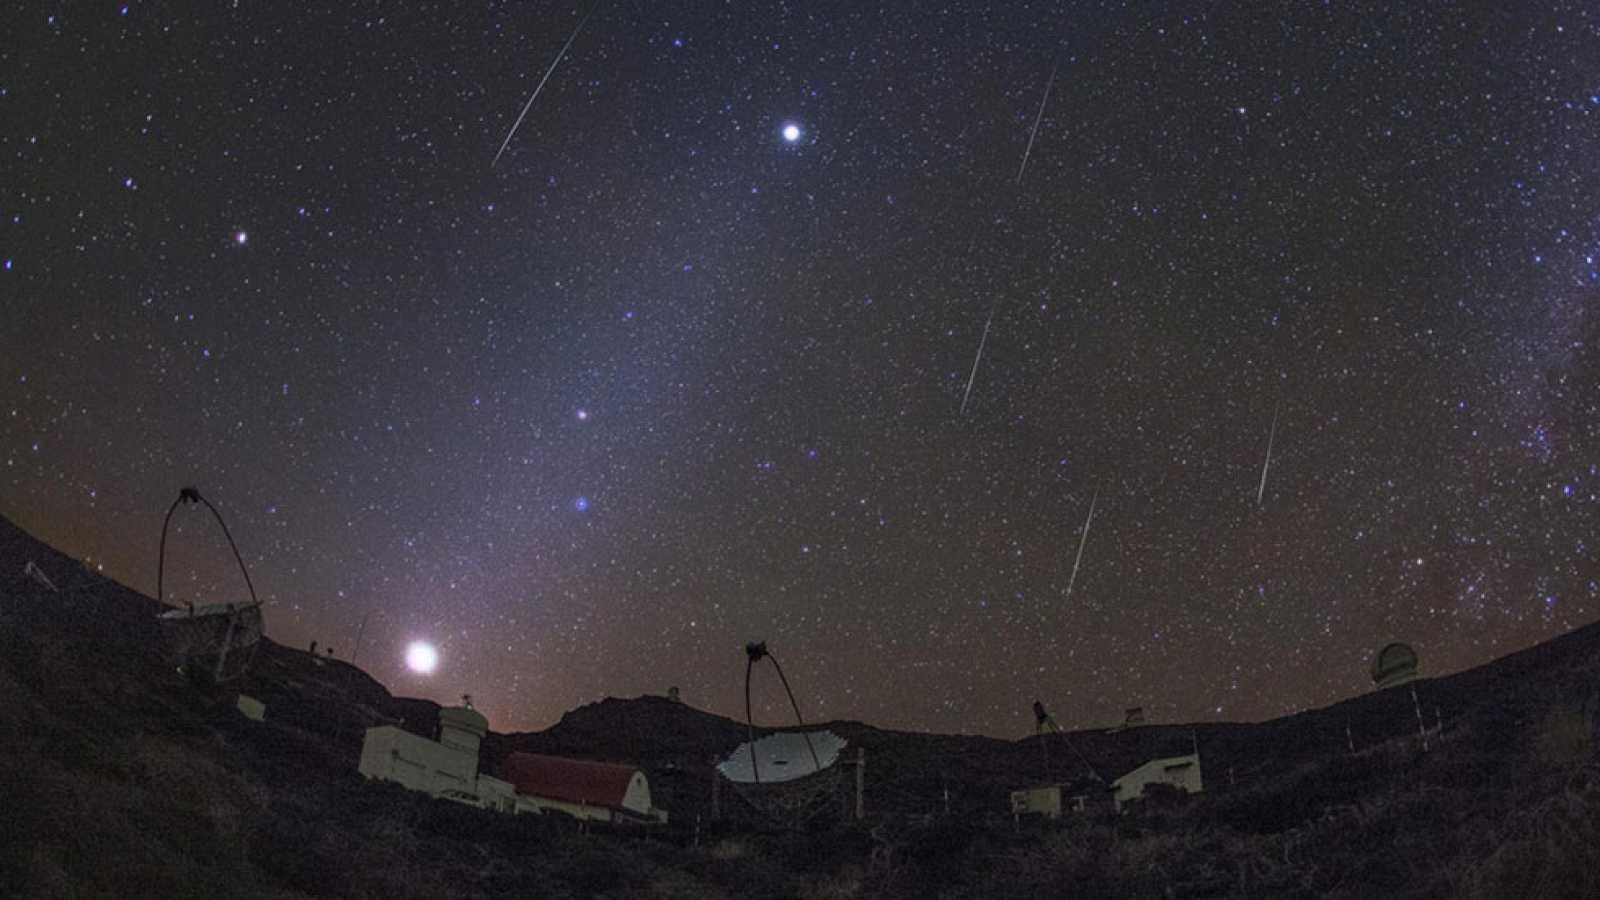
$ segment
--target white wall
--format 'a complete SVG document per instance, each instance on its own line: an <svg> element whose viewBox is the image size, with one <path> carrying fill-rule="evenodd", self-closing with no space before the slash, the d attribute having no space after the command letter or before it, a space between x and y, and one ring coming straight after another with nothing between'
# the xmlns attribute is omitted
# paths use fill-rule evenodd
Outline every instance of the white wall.
<svg viewBox="0 0 1600 900"><path fill-rule="evenodd" d="M652 807L651 795L646 778L642 772L635 771L631 778L622 803L622 807L642 816L650 815Z"/></svg>
<svg viewBox="0 0 1600 900"><path fill-rule="evenodd" d="M1152 760L1113 782L1116 807L1120 812L1126 802L1142 796L1147 785L1154 784L1167 784L1191 793L1198 793L1203 790L1200 757L1196 754Z"/></svg>
<svg viewBox="0 0 1600 900"><path fill-rule="evenodd" d="M367 729L358 771L366 777L394 781L408 788L436 795L446 790L458 790L476 794L478 759L476 753L467 753L415 735L394 726L385 725Z"/></svg>
<svg viewBox="0 0 1600 900"><path fill-rule="evenodd" d="M525 795L519 795L519 802L538 810L552 810L564 813L580 820L610 822L613 817L612 811L604 807L569 802L550 798Z"/></svg>
<svg viewBox="0 0 1600 900"><path fill-rule="evenodd" d="M1040 814L1050 818L1059 818L1062 812L1061 801L1061 791L1059 786L1046 786L1011 792L1012 812L1017 815Z"/></svg>
<svg viewBox="0 0 1600 900"><path fill-rule="evenodd" d="M518 799L513 784L488 776L479 776L477 780L477 793L481 805L486 809L513 814L524 810L519 809Z"/></svg>

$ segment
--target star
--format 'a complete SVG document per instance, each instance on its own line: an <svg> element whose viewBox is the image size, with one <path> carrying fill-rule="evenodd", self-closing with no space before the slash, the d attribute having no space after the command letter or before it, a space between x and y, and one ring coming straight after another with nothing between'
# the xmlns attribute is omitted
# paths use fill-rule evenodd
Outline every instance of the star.
<svg viewBox="0 0 1600 900"><path fill-rule="evenodd" d="M444 701L466 669L505 729L541 729L590 696L647 691L661 679L636 636L700 622L679 679L710 684L749 638L740 622L783 620L785 646L827 651L829 683L795 684L837 717L1011 737L1032 725L1013 676L1039 671L1046 701L1084 727L1113 723L1120 705L1163 704L1169 723L1226 715L1262 719L1364 691L1373 640L1416 641L1441 675L1600 617L1591 535L1600 527L1600 396L1587 306L1600 282L1600 158L1572 137L1600 119L1600 87L1552 23L1502 47L1505 64L1483 69L1477 32L1434 4L1368 4L1357 29L1319 4L1278 4L1218 45L1217 23L1136 4L1095 13L1067 4L1050 24L1023 3L981 9L1000 34L1047 28L992 73L961 28L892 29L881 17L774 16L755 30L707 4L683 4L629 41L614 5L581 3L532 18L299 16L292 4L220 4L194 31L274 34L274 65L247 91L216 94L214 47L190 37L164 44L134 84L108 84L53 65L7 72L0 99L19 131L0 215L0 293L31 327L0 328L0 515L28 522L142 591L157 589L141 544L185 470L218 502L281 643L366 641L360 664ZM97 49L141 38L144 5L118 0L93 17L54 18L45 31ZM185 590L227 601L245 590L225 540L219 558L182 562ZM435 40L457 49L444 80L421 78L400 47ZM1233 662L1289 653L1293 672L1241 676ZM515 703L504 685L541 676L547 665L568 676ZM1071 36L1098 18L1135 41L1089 39L1082 59ZM431 679L406 665L413 639L439 646ZM875 676L885 662L919 666L917 692ZM459 90L473 121L421 114ZM1325 61L1363 57L1327 91ZM1543 72L1534 115L1518 72ZM713 712L743 716L743 704L708 690ZM613 597L630 598L630 616L592 616ZM149 103L147 87L206 102ZM1155 48L1164 55L1160 90L1146 76ZM1448 585L1461 615L1434 614ZM1296 35L1295 54L1270 52L1281 33ZM961 696L960 713L917 697ZM895 643L912 619L931 632ZM848 609L852 641L831 624Z"/></svg>

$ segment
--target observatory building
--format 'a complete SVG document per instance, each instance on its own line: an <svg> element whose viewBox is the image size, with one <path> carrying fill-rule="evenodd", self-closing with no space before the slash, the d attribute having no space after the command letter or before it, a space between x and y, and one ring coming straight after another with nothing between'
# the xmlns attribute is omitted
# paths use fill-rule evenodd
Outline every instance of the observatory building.
<svg viewBox="0 0 1600 900"><path fill-rule="evenodd" d="M479 748L487 729L487 719L469 706L442 708L439 715L439 741L433 741L389 724L367 729L358 770L365 777L396 782L409 789L460 802L506 812L522 812L511 784L479 773Z"/></svg>
<svg viewBox="0 0 1600 900"><path fill-rule="evenodd" d="M509 755L500 769L517 793L518 802L565 813L581 820L606 822L614 824L666 824L667 811L653 807L650 789L645 774L637 767L517 752Z"/></svg>
<svg viewBox="0 0 1600 900"><path fill-rule="evenodd" d="M1414 649L1405 643L1395 642L1385 646L1374 657L1371 670L1371 676L1376 690L1380 690L1408 683L1417 678L1418 664L1418 657Z"/></svg>
<svg viewBox="0 0 1600 900"><path fill-rule="evenodd" d="M1112 786L1116 809L1120 812L1127 803L1143 796L1146 787L1152 784L1166 784L1189 793L1199 793L1203 791L1200 757L1197 753L1180 756L1154 759L1115 780Z"/></svg>
<svg viewBox="0 0 1600 900"><path fill-rule="evenodd" d="M480 746L488 730L487 719L469 705L441 709L437 742L388 724L367 729L358 771L367 778L394 781L409 789L469 805L511 814L540 813L549 808L589 821L645 823L666 823L668 813L652 806L648 783L643 772L635 767L517 753L510 754L503 768L508 781L480 773Z"/></svg>
<svg viewBox="0 0 1600 900"><path fill-rule="evenodd" d="M1012 791L1010 795L1013 816L1039 815L1047 819L1058 819L1065 813L1087 814L1110 810L1113 796L1111 788L1097 778L1085 777L1073 782L1043 785Z"/></svg>

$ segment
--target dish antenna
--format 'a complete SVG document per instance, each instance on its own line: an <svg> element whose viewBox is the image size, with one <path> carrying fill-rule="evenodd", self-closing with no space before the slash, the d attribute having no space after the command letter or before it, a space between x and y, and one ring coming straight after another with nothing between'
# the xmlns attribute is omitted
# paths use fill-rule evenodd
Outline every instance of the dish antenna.
<svg viewBox="0 0 1600 900"><path fill-rule="evenodd" d="M724 784L751 809L773 823L792 828L835 807L845 785L840 757L848 741L828 729L807 730L796 699L778 662L764 642L750 642L745 648L747 659L745 684L746 716L749 740L735 748L716 766L713 778L713 817L720 817L719 792ZM772 661L792 705L799 730L772 732L758 739L754 728L750 689L754 666L763 659ZM855 818L862 817L864 755L859 747L855 759Z"/></svg>
<svg viewBox="0 0 1600 900"><path fill-rule="evenodd" d="M751 708L750 693L750 683L753 666L763 658L770 659L791 702L798 724L803 728L805 724L796 700L778 662L767 647L766 642L749 642L745 648L747 655L747 664L745 684L745 693L751 764L754 783L761 783ZM809 733L803 733L814 765L814 770L819 770L823 768L812 744Z"/></svg>
<svg viewBox="0 0 1600 900"><path fill-rule="evenodd" d="M158 619L166 634L170 652L177 660L179 669L194 678L207 677L215 684L238 678L247 670L258 648L263 630L262 609L237 546L218 510L193 487L184 487L169 509L163 523L158 562L158 600L164 605L164 572L168 530L173 516L179 506L188 503L203 504L212 514L227 539L242 573L251 598L249 604L221 603L198 605L188 601L184 608L171 609L158 615Z"/></svg>
<svg viewBox="0 0 1600 900"><path fill-rule="evenodd" d="M1040 739L1040 744L1044 762L1046 781L1050 778L1049 768L1047 734L1052 732L1057 734L1082 764L1090 777L1096 782L1103 781L1091 764L1071 741L1066 732L1059 726L1040 701L1036 700L1032 705L1036 721L1036 734Z"/></svg>

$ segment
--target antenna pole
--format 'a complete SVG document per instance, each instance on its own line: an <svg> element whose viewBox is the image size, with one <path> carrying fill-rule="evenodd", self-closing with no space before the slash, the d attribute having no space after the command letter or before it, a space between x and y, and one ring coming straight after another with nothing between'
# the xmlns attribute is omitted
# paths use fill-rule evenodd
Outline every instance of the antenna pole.
<svg viewBox="0 0 1600 900"><path fill-rule="evenodd" d="M755 747L755 739L751 706L750 691L751 674L754 662L766 653L765 642L747 645L747 665L745 683L745 695L750 755L755 784L760 784L759 769Z"/></svg>
<svg viewBox="0 0 1600 900"><path fill-rule="evenodd" d="M1049 780L1047 741L1046 729L1057 734L1080 761L1092 779L1097 782L1103 781L1094 767L1044 707L1041 701L1035 701L1034 708L1037 729L1046 766L1045 777Z"/></svg>
<svg viewBox="0 0 1600 900"><path fill-rule="evenodd" d="M803 728L805 724L794 695L776 658L768 652L768 658L772 661L789 698L797 719L797 723ZM801 731L810 752L814 765L814 771L820 772L822 768L810 737L809 732Z"/></svg>
<svg viewBox="0 0 1600 900"><path fill-rule="evenodd" d="M1425 752L1429 750L1429 745L1427 736L1427 732L1420 708L1420 706L1414 684L1414 683L1409 686L1415 712L1419 726L1419 731L1422 743L1422 747Z"/></svg>
<svg viewBox="0 0 1600 900"><path fill-rule="evenodd" d="M863 798L864 786L865 751L863 747L857 746L857 753L855 787L855 819L864 819L864 802Z"/></svg>
<svg viewBox="0 0 1600 900"><path fill-rule="evenodd" d="M712 764L711 807L711 822L717 822L721 820L720 790L720 779L716 770L715 759L713 758Z"/></svg>
<svg viewBox="0 0 1600 900"><path fill-rule="evenodd" d="M169 508L164 520L158 558L158 602L164 602L164 562L166 541L171 518L178 506L186 502L203 503L211 512L221 528L239 565L251 597L251 605L260 605L248 572L238 548L218 510L193 487L185 487L180 490L179 496Z"/></svg>
<svg viewBox="0 0 1600 900"><path fill-rule="evenodd" d="M223 681L224 669L235 631L237 615L230 604L228 622L222 646L214 669L214 680L219 683Z"/></svg>
<svg viewBox="0 0 1600 900"><path fill-rule="evenodd" d="M796 716L797 722L803 729L805 723L796 699L776 658L763 642L750 642L746 645L747 661L745 692L747 723L751 760L755 783L760 783L755 741L750 694L750 686L753 664L763 658L771 660L784 687ZM814 764L814 771L820 772L822 768L809 734L802 730L802 736L805 740Z"/></svg>
<svg viewBox="0 0 1600 900"><path fill-rule="evenodd" d="M1037 736L1041 747L1044 781L1048 783L1051 776L1048 757L1048 734L1041 725L1037 730Z"/></svg>
<svg viewBox="0 0 1600 900"><path fill-rule="evenodd" d="M192 488L193 495L210 510L218 523L227 539L239 565L251 597L253 605L259 605L254 587L240 553L226 525L217 509L205 498Z"/></svg>
<svg viewBox="0 0 1600 900"><path fill-rule="evenodd" d="M188 498L188 491L183 491L171 505L164 519L159 548L158 561L158 602L164 602L164 562L166 541L171 518L178 506Z"/></svg>

